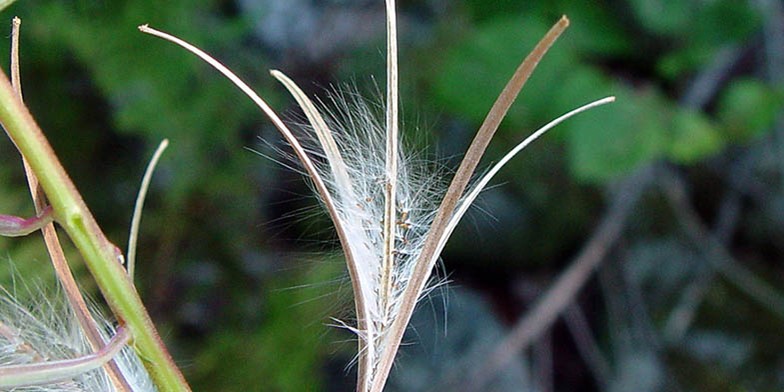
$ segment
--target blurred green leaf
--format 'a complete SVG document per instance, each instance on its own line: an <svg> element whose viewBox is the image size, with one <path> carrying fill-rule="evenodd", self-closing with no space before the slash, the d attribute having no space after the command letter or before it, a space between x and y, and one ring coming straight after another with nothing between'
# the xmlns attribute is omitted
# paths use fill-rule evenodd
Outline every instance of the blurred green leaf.
<svg viewBox="0 0 784 392"><path fill-rule="evenodd" d="M644 27L655 34L675 36L683 34L690 26L694 16L696 3L691 0L676 1L670 0L630 0L629 4L637 20Z"/></svg>
<svg viewBox="0 0 784 392"><path fill-rule="evenodd" d="M658 72L667 79L674 80L696 71L713 60L719 51L741 44L760 27L760 18L758 13L749 3L732 0L720 0L705 2L694 2L690 1L681 2L685 5L690 3L695 12L683 11L682 15L661 14L659 19L666 20L686 15L689 19L683 30L671 35L672 42L667 45L667 50L661 55L656 64Z"/></svg>
<svg viewBox="0 0 784 392"><path fill-rule="evenodd" d="M496 0L492 1L480 0L468 0L466 3L469 10L474 20L480 21L497 18L501 16L506 16L513 13L519 13L527 6L526 2L522 2L514 0Z"/></svg>
<svg viewBox="0 0 784 392"><path fill-rule="evenodd" d="M693 42L692 46L720 46L735 43L739 43L760 27L761 17L752 2L729 0L715 0L713 1L702 1L698 3L698 12L690 23L687 38Z"/></svg>
<svg viewBox="0 0 784 392"><path fill-rule="evenodd" d="M448 111L461 115L478 124L483 120L487 112L521 61L542 37L550 26L537 18L512 17L495 19L476 28L463 42L448 50L443 65L434 76L433 88L436 97ZM523 89L517 103L513 105L504 121L508 128L522 127L534 120L540 121L552 115L552 102L561 92L559 88L564 74L568 72L569 66L575 62L568 47L557 43L541 62L531 78Z"/></svg>
<svg viewBox="0 0 784 392"><path fill-rule="evenodd" d="M595 109L569 120L566 124L568 128L568 150L571 170L578 179L591 182L602 182L626 174L638 166L659 156L667 146L668 140L664 131L666 122L662 115L663 109L660 100L650 93L642 94L631 94L620 90L616 102L612 105Z"/></svg>
<svg viewBox="0 0 784 392"><path fill-rule="evenodd" d="M661 55L656 62L656 70L658 74L668 80L676 80L683 77L687 74L695 72L710 61L715 58L718 48L708 45L691 45L672 50Z"/></svg>
<svg viewBox="0 0 784 392"><path fill-rule="evenodd" d="M618 57L627 55L634 51L634 35L630 34L617 16L613 13L614 7L602 1L593 1L571 0L562 2L554 12L566 14L570 19L570 26L565 36L565 45L575 47L578 51L591 55L599 55L609 57L613 56Z"/></svg>
<svg viewBox="0 0 784 392"><path fill-rule="evenodd" d="M688 164L693 163L707 156L717 152L723 147L724 142L720 134L714 125L706 115L701 112L687 109L678 108L673 111L670 128L671 139L668 151L669 158L675 162L679 163Z"/></svg>
<svg viewBox="0 0 784 392"><path fill-rule="evenodd" d="M782 112L782 95L761 81L753 79L737 79L731 83L720 96L717 107L717 119L723 126L725 131L730 139L737 142L743 142L755 137L770 129L777 116Z"/></svg>
<svg viewBox="0 0 784 392"><path fill-rule="evenodd" d="M333 262L320 262L304 273L289 274L275 282L275 287L266 289L262 319L263 323L256 325L244 325L239 328L225 327L213 335L205 350L200 353L192 370L196 383L202 390L217 391L290 391L294 392L322 390L322 376L319 367L327 350L326 344L330 343L324 318L334 306L336 296L333 285L323 285L342 274L342 264Z"/></svg>
<svg viewBox="0 0 784 392"><path fill-rule="evenodd" d="M44 45L66 47L87 70L113 110L112 119L120 131L143 138L153 147L165 136L171 140L172 147L166 155L170 158L163 164L171 166L176 175L171 178L171 187L166 194L167 199L181 203L186 194L209 179L228 175L220 170L229 161L243 158L240 152L237 158L227 158L226 151L242 151L243 143L237 131L255 116L256 112L251 102L236 104L242 97L233 86L191 55L167 43L139 32L136 26L147 22L176 34L210 51L213 46L229 48L236 44L243 29L242 25L227 23L217 24L208 11L214 2L202 2L196 5L186 1L176 0L162 7L155 1L136 1L124 3L108 3L102 7L79 6L65 2L48 3L36 9L38 18L31 18L33 24L45 19L47 26L35 25L32 29L40 30ZM232 64L231 57L215 53L234 68L241 64ZM51 25L58 26L56 31L51 31ZM208 30L203 25L214 26Z"/></svg>

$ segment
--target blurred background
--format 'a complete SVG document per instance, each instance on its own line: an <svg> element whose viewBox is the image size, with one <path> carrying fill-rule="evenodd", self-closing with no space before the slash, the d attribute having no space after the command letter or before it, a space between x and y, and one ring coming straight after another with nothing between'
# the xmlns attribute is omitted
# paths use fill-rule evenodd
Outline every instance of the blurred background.
<svg viewBox="0 0 784 392"><path fill-rule="evenodd" d="M619 101L568 121L535 143L503 170L448 243L438 275L451 282L421 303L387 390L396 391L486 390L497 391L784 391L784 118L784 4L776 0L496 0L415 0L399 2L401 94L406 136L411 149L454 171L480 122L518 63L562 13L573 23L538 68L492 142L483 165L490 164L535 129L573 107L613 94ZM322 97L334 86L355 86L373 101L384 87L384 8L381 0L51 1L22 0L3 13L10 35L11 16L22 17L21 64L26 101L109 237L124 249L133 204L144 167L161 139L172 142L155 174L142 222L136 282L161 332L196 391L352 391L355 343L350 333L328 325L352 318L351 290L332 227L302 176L286 167L276 148L288 149L260 111L225 79L181 49L136 31L144 22L195 43L228 65L288 119L301 118L292 100L267 72L280 68L311 95ZM0 239L3 286L20 276L54 282L40 239ZM0 140L0 201L2 213L32 214L20 160L9 140ZM99 296L76 253L69 257L86 291ZM559 304L542 308L558 315L551 323L544 313L531 311L546 294ZM490 367L503 351L512 353L512 360ZM572 279L551 290L567 270Z"/></svg>

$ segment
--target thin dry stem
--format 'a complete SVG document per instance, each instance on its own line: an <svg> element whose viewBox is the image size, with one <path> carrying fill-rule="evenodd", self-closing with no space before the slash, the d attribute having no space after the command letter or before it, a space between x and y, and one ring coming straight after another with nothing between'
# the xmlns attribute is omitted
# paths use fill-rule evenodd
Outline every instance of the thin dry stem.
<svg viewBox="0 0 784 392"><path fill-rule="evenodd" d="M382 271L380 288L382 318L381 323L386 324L389 317L389 307L392 300L392 278L395 267L395 230L397 218L396 207L396 198L398 175L398 74L396 13L394 0L386 0L387 42L387 91L386 114L386 177L384 187L384 192L383 247ZM375 376L373 376L372 384L376 383Z"/></svg>
<svg viewBox="0 0 784 392"><path fill-rule="evenodd" d="M470 180L493 135L523 86L544 54L569 24L565 16L557 22L519 66L491 109L468 150L430 225L429 220L434 209L428 205L425 219L430 227L426 235L419 235L414 252L406 253L408 259L399 256L397 247L408 238L398 241L398 207L397 196L403 198L407 188L405 167L399 168L397 34L394 0L386 0L387 24L387 92L383 171L374 172L373 179L351 177L355 164L364 165L351 155L342 156L356 151L353 145L341 152L343 140L334 138L330 129L313 103L293 82L278 71L271 72L292 94L308 118L328 164L317 168L299 142L266 103L227 68L205 53L180 39L145 26L140 26L141 31L166 39L183 47L211 65L234 83L263 110L294 150L321 196L334 223L346 257L355 297L358 326L350 329L359 335L359 354L358 391L382 392L403 336L417 301L422 294L439 254L452 231L469 206L492 178L509 160L542 134L567 118L590 108L613 101L612 97L597 101L574 110L554 120L532 134L512 150L465 194ZM373 201L373 197L357 198L356 193L370 188L383 194L384 203L370 220L374 231L381 224L381 241L361 235L355 234L352 213L363 209L361 200ZM377 140L370 137L368 148L375 154ZM406 272L400 282L394 280L402 265ZM368 279L366 265L357 263L373 263L373 272ZM348 126L354 126L354 119L348 115ZM377 128L373 118L369 119L374 132ZM363 121L368 113L359 108ZM380 163L381 157L375 156L370 160ZM356 230L366 230L362 222ZM364 248L375 250L365 255ZM382 189L371 181L380 181ZM420 224L422 234L427 227ZM348 243L352 238L360 244Z"/></svg>
<svg viewBox="0 0 784 392"><path fill-rule="evenodd" d="M144 203L152 175L159 160L169 143L165 138L156 149L145 171L136 200L132 218L127 251L127 260L126 269L132 281L134 277L135 267L136 249L141 218Z"/></svg>
<svg viewBox="0 0 784 392"><path fill-rule="evenodd" d="M495 132L520 91L541 59L554 42L568 26L569 22L564 15L551 29L519 66L497 99L468 149L446 193L432 225L423 249L402 299L398 315L390 330L384 353L376 373L372 392L381 392L393 364L395 356L418 299L431 274L433 267L432 260L436 259L438 246L447 228L450 219L479 162Z"/></svg>
<svg viewBox="0 0 784 392"><path fill-rule="evenodd" d="M470 373L470 387L466 390L475 391L483 390L485 383L516 355L545 331L569 304L573 302L576 295L604 258L611 247L619 237L627 219L646 187L654 177L652 168L645 168L624 181L612 202L607 213L599 225L595 233L572 262L567 270L562 273L525 316L519 319L504 340L488 355L484 355L471 364L476 370Z"/></svg>
<svg viewBox="0 0 784 392"><path fill-rule="evenodd" d="M357 199L352 182L349 175L346 163L333 136L330 129L316 107L303 91L289 78L280 71L274 70L270 73L283 84L299 104L313 128L317 138L324 151L332 173L334 175L337 186L343 193L341 203ZM361 332L366 335L358 339L358 350L359 354L358 363L358 385L363 386L368 380L374 353L367 349L369 342L376 340L370 327ZM363 299L355 304L356 308L363 307L362 311L357 310L357 319L362 320L366 319L370 313L368 300L364 296L361 285L361 280L357 279L358 275L351 272L352 268L357 268L354 263L353 253L346 243L343 249L346 255L354 291L354 297ZM366 326L365 321L358 321L359 326ZM336 221L335 226L341 226L341 223ZM333 220L337 217L336 213Z"/></svg>
<svg viewBox="0 0 784 392"><path fill-rule="evenodd" d="M351 182L345 162L330 129L314 104L307 96L293 81L280 71L274 70L270 74L277 79L284 85L300 106L313 127L320 144L324 150L328 162L330 162L330 168L340 189L353 194L353 186ZM349 199L354 199L355 196L349 195Z"/></svg>
<svg viewBox="0 0 784 392"><path fill-rule="evenodd" d="M472 188L460 203L449 221L445 232L437 248L436 255L440 254L444 247L449 237L463 216L479 195L493 178L508 162L529 145L545 133L566 120L576 115L602 105L614 102L616 97L608 97L589 103L572 110L561 116L551 121L533 133L517 145L499 160ZM430 261L434 265L438 256L434 256L434 259Z"/></svg>
<svg viewBox="0 0 784 392"><path fill-rule="evenodd" d="M21 99L22 95L21 84L20 77L19 50L19 40L21 24L21 19L15 16L12 20L11 54L11 81Z"/></svg>
<svg viewBox="0 0 784 392"><path fill-rule="evenodd" d="M340 221L335 204L315 166L299 142L273 110L268 106L266 102L232 72L222 64L204 52L190 44L169 34L151 28L147 25L140 25L139 30L145 33L153 35L181 46L212 66L232 82L260 108L281 133L292 148L306 170L322 200L336 229L341 246L345 253L349 274L351 278L359 331L367 331L366 325L369 321L365 309L365 303L368 299L364 295L359 285L357 262L347 241L346 232ZM364 346L363 339L359 338L360 368L368 366Z"/></svg>
<svg viewBox="0 0 784 392"><path fill-rule="evenodd" d="M0 388L11 388L49 383L66 380L78 376L102 366L114 358L130 341L131 337L129 331L123 327L119 327L114 337L108 343L95 353L72 359L50 361L32 364L16 365L11 365L0 367Z"/></svg>

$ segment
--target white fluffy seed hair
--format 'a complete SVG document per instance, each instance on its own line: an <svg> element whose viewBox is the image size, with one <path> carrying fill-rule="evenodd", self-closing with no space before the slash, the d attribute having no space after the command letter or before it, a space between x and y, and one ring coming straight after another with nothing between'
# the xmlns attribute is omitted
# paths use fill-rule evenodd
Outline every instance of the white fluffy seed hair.
<svg viewBox="0 0 784 392"><path fill-rule="evenodd" d="M20 288L25 292L20 296L15 295L4 288L0 286L0 366L32 364L48 361L77 358L91 353L90 346L60 289L47 290L35 285ZM108 376L102 367L67 381L39 385L11 388L12 392L110 392L115 390ZM135 392L157 391L153 383L138 357L129 347L125 347L114 359L123 375ZM106 342L115 332L115 326L101 314L94 306L91 312ZM15 298L28 298L24 304Z"/></svg>
<svg viewBox="0 0 784 392"><path fill-rule="evenodd" d="M379 338L394 320L402 293L410 278L445 189L443 178L430 161L407 155L404 141L397 146L397 182L395 190L394 239L394 268L390 270L391 296L381 295L383 270L384 234L382 225L385 209L385 183L387 153L384 147L387 130L384 121L383 106L364 99L352 86L341 89L333 89L318 109L331 133L329 137L321 136L313 126L299 127L305 134L299 138L314 159L315 165L333 199L336 213L346 233L346 242L355 258L359 280L369 283L361 286L367 301L368 318L374 322L366 324L366 331L355 331L364 339ZM371 344L367 347L382 348L381 344Z"/></svg>

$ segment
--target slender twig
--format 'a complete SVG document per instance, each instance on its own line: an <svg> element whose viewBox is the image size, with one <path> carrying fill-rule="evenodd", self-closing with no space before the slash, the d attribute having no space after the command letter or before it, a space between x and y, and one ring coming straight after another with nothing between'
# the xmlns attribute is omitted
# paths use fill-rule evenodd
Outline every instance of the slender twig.
<svg viewBox="0 0 784 392"><path fill-rule="evenodd" d="M666 343L672 345L678 345L686 334L694 320L698 309L711 284L714 280L715 271L708 269L705 271L700 271L681 292L677 302L669 313L662 329L661 335Z"/></svg>
<svg viewBox="0 0 784 392"><path fill-rule="evenodd" d="M119 327L113 338L103 347L95 353L72 359L59 360L20 365L9 365L0 367L0 388L14 388L67 380L98 368L105 364L113 358L130 342L131 338L129 331L123 327Z"/></svg>
<svg viewBox="0 0 784 392"><path fill-rule="evenodd" d="M355 192L353 183L348 173L347 165L328 125L313 103L307 96L293 81L280 71L274 70L270 74L281 82L296 100L308 119L323 150L336 184L338 202L345 204L358 199ZM371 313L368 308L369 304L355 272L357 267L352 250L347 247L348 243L344 240L345 234L341 234L342 222L334 221L336 225L346 257L355 297L355 307L357 308L358 328L365 335L358 338L358 390L366 390L371 378L372 365L374 353L367 348L376 338L370 328L366 328L367 323L365 319ZM337 219L337 214L327 205L333 220Z"/></svg>
<svg viewBox="0 0 784 392"><path fill-rule="evenodd" d="M641 355L649 365L661 372L661 376L651 380L657 381L660 390L679 392L683 390L675 377L669 375L669 370L666 362L663 358L662 346L653 332L652 324L639 296L639 288L627 272L623 270L622 260L608 259L597 275L606 305L608 318L608 331L611 335L608 340L614 354L617 363L638 359ZM616 380L624 374L614 374Z"/></svg>
<svg viewBox="0 0 784 392"><path fill-rule="evenodd" d="M395 267L395 230L397 219L397 208L396 199L398 176L398 72L397 49L396 9L394 0L386 0L387 40L387 84L386 121L386 146L384 194L383 239L383 253L381 283L381 310L383 314L381 322L385 324L392 318L390 314L390 303L392 299L392 278ZM376 377L371 381L377 385ZM383 378L379 381L383 386Z"/></svg>
<svg viewBox="0 0 784 392"><path fill-rule="evenodd" d="M677 215L679 221L685 232L704 254L707 261L729 282L753 299L763 305L771 312L784 320L784 295L733 258L729 251L721 244L704 224L699 216L689 204L685 186L679 176L671 171L665 171L659 180L662 187Z"/></svg>
<svg viewBox="0 0 784 392"><path fill-rule="evenodd" d="M533 366L536 379L537 391L544 392L553 392L554 388L554 376L553 349L552 334L547 331L533 344L532 353Z"/></svg>
<svg viewBox="0 0 784 392"><path fill-rule="evenodd" d="M0 236L9 237L16 237L25 236L42 229L46 225L53 221L53 213L51 209L44 209L34 217L26 218L10 215L0 214Z"/></svg>
<svg viewBox="0 0 784 392"><path fill-rule="evenodd" d="M564 16L557 22L518 67L492 107L468 149L443 199L433 222L409 283L404 292L398 315L389 331L386 357L382 357L376 377L383 380L387 378L393 364L395 356L422 290L428 281L438 254L438 249L452 215L489 143L518 94L544 55L569 24L568 19ZM372 391L380 392L383 384Z"/></svg>
<svg viewBox="0 0 784 392"><path fill-rule="evenodd" d="M304 112L313 128L317 138L324 151L326 157L339 189L350 194L345 199L354 201L355 197L353 187L345 161L333 136L332 131L314 104L307 96L293 81L280 71L274 70L270 74L282 83L295 99Z"/></svg>
<svg viewBox="0 0 784 392"><path fill-rule="evenodd" d="M758 6L763 16L765 56L766 70L767 76L771 84L780 90L784 87L784 77L781 71L784 66L784 7L780 1L772 0L757 0ZM780 158L784 153L784 116L780 112L775 123L774 136L776 143L776 151ZM779 164L780 178L784 185L784 160L778 159Z"/></svg>
<svg viewBox="0 0 784 392"><path fill-rule="evenodd" d="M690 81L689 86L678 102L685 107L696 109L702 109L717 93L722 86L724 82L736 65L738 61L742 58L743 52L742 48L734 45L728 45L720 49L708 65Z"/></svg>
<svg viewBox="0 0 784 392"><path fill-rule="evenodd" d="M558 278L542 297L526 315L518 321L503 341L499 343L490 355L474 363L484 363L471 377L472 390L480 390L502 366L506 364L519 352L533 341L554 322L557 317L572 301L620 235L626 220L636 204L646 186L653 179L652 171L649 167L640 170L625 180L620 186L610 205L609 209L594 234L567 269Z"/></svg>
<svg viewBox="0 0 784 392"><path fill-rule="evenodd" d="M719 50L708 65L692 79L688 88L679 101L682 106L696 110L703 110L707 104L713 100L726 80L741 58L744 51L742 46L728 45ZM662 331L663 338L667 343L675 344L683 337L693 320L700 303L713 279L715 271L706 270L698 273L699 275L683 290L677 303L670 313ZM728 172L724 167L716 169L724 174L729 173L728 180L732 186L727 196L723 200L716 226L712 232L720 242L726 242L729 237L737 219L739 206L740 188L747 188L749 183L748 168L750 159L753 154L746 153L747 157L738 160ZM743 175L738 175L739 171L743 171Z"/></svg>
<svg viewBox="0 0 784 392"><path fill-rule="evenodd" d="M670 344L678 344L683 337L694 320L698 309L716 275L716 271L710 268L702 268L683 291L676 304L668 316L663 328L662 334L666 342ZM739 218L741 200L739 191L735 189L730 189L722 201L712 234L720 243L725 244L729 241ZM738 170L729 170L731 177Z"/></svg>
<svg viewBox="0 0 784 392"><path fill-rule="evenodd" d="M147 34L153 35L181 46L206 62L226 77L255 103L268 117L290 145L306 170L317 191L321 197L324 204L336 229L341 246L344 251L349 273L351 279L358 325L357 330L366 331L365 325L369 322L365 304L367 300L359 284L357 262L348 242L345 229L342 225L337 213L335 203L315 165L297 139L279 117L264 100L230 70L205 52L178 38L145 25L140 25L139 30ZM364 340L359 338L359 359L360 367L368 366Z"/></svg>
<svg viewBox="0 0 784 392"><path fill-rule="evenodd" d="M136 246L143 207L149 185L156 166L161 156L168 145L168 140L164 139L159 145L155 151L145 171L137 197L133 212L127 251L127 262L126 266L127 272L131 279L134 279L136 251Z"/></svg>
<svg viewBox="0 0 784 392"><path fill-rule="evenodd" d="M445 233L438 245L438 253L443 249L449 236L456 227L460 220L485 188L494 177L508 162L539 137L567 119L575 115L589 110L596 107L610 103L615 101L615 97L611 96L591 102L570 111L556 118L530 135L522 142L517 145L505 155L484 174L464 197L447 224Z"/></svg>
<svg viewBox="0 0 784 392"><path fill-rule="evenodd" d="M53 223L49 222L41 229L46 247L59 282L61 284L78 323L85 335L91 349L95 352L103 348L105 344L97 325L80 290L66 259ZM12 84L20 101L23 100L20 74L19 51L19 41L21 22L21 18L15 17L12 24L11 75ZM40 214L52 208L47 205L45 196L37 177L23 155L22 159L28 185L36 212ZM115 360L110 360L104 367L113 386L120 392L132 390Z"/></svg>
<svg viewBox="0 0 784 392"><path fill-rule="evenodd" d="M417 301L423 293L437 258L457 223L482 189L509 160L542 134L564 120L590 108L614 101L612 97L596 101L574 110L545 125L521 142L473 186L470 192L464 192L488 144L504 116L543 55L569 24L565 16L551 29L519 66L493 106L471 145L453 180L431 222L427 222L428 231L417 239L415 252L405 253L406 237L398 241L398 224L403 231L407 221L398 222L398 208L403 209L396 200L399 186L406 193L405 185L397 182L406 175L398 172L398 109L395 0L386 0L387 14L388 64L384 164L382 175L373 174L383 188L380 192L385 200L380 214L366 218L364 205L373 201L374 196L358 198L351 195L355 186L360 189L372 188L379 192L378 185L367 178L349 178L341 150L346 146L336 144L331 132L312 103L291 80L275 70L271 73L291 92L308 118L327 163L316 167L307 152L270 107L254 92L225 66L199 49L182 40L143 25L140 30L178 44L207 62L228 78L257 104L281 132L303 165L319 193L336 228L345 253L354 291L358 323L356 328L350 327L360 336L358 391L380 392L384 387L403 336ZM353 176L357 157L349 157ZM360 107L363 122L369 113ZM401 219L407 215L407 210L400 212ZM380 230L376 231L375 222L380 222ZM346 152L356 153L351 145ZM369 118L371 129L376 126ZM397 245L405 248L398 253ZM374 222L368 228L366 222Z"/></svg>
<svg viewBox="0 0 784 392"><path fill-rule="evenodd" d="M578 351L591 372L597 384L598 390L607 390L610 381L611 373L609 362L605 357L592 333L590 325L584 313L578 304L573 302L566 307L564 314L564 320L574 340Z"/></svg>

